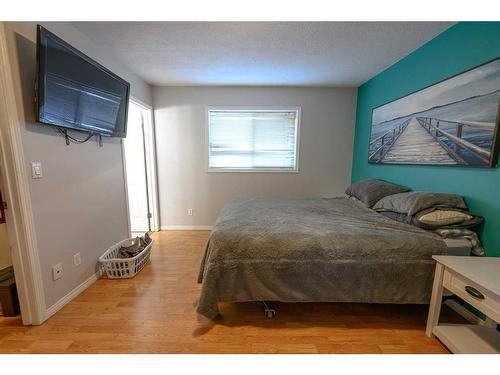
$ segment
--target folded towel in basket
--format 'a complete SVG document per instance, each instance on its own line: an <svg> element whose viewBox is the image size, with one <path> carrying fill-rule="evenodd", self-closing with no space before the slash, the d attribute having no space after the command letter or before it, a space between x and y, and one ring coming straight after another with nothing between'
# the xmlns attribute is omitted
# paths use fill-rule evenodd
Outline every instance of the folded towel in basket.
<svg viewBox="0 0 500 375"><path fill-rule="evenodd" d="M127 258L131 258L136 256L146 248L152 241L148 233L147 233L142 237L137 237L132 245L128 246L122 246L119 250L117 254L117 258L123 259Z"/></svg>

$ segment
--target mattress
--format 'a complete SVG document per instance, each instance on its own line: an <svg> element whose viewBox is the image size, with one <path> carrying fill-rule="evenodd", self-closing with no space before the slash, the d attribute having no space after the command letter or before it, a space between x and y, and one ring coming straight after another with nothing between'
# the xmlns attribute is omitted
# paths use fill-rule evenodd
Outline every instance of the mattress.
<svg viewBox="0 0 500 375"><path fill-rule="evenodd" d="M448 239L444 239L444 241L447 247L447 255L462 256L467 256L471 255L472 246L471 245L470 241L469 241L465 239L450 239L446 238Z"/></svg>
<svg viewBox="0 0 500 375"><path fill-rule="evenodd" d="M224 207L211 233L201 265L198 281L203 284L197 309L199 313L211 319L219 314L218 302L271 301L294 302L355 302L378 303L429 303L435 264L431 255L442 255L448 252L445 242L436 234L386 218L361 204L341 197L329 199L287 199L255 198L232 201Z"/></svg>

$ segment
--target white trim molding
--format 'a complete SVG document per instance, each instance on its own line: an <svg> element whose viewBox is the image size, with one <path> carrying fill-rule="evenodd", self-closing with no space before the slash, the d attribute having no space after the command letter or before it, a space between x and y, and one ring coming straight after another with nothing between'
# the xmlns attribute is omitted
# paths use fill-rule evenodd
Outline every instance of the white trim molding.
<svg viewBox="0 0 500 375"><path fill-rule="evenodd" d="M161 226L161 230L170 231L192 230L200 230L205 231L212 230L213 226L187 226L179 225L175 225L173 226Z"/></svg>
<svg viewBox="0 0 500 375"><path fill-rule="evenodd" d="M131 96L129 103L137 106L144 110L147 114L143 120L146 150L145 151L147 183L148 197L148 204L151 215L150 230L154 232L160 230L160 214L159 209L158 186L156 151L156 141L154 119L153 111L152 107L145 104ZM128 192L127 171L125 151L125 140L121 139L122 156L125 191L126 200L127 218L129 234L133 234L131 226L129 201Z"/></svg>
<svg viewBox="0 0 500 375"><path fill-rule="evenodd" d="M120 141L121 146L122 162L122 169L124 185L125 199L126 212L127 218L127 232L129 237L133 236L132 235L131 227L130 212L129 202L128 189L127 175L126 168L125 147L123 138L121 138Z"/></svg>
<svg viewBox="0 0 500 375"><path fill-rule="evenodd" d="M46 309L45 314L45 320L47 320L80 294L98 280L100 276L100 272L93 274L87 279L71 291L64 296L54 304L50 307Z"/></svg>
<svg viewBox="0 0 500 375"><path fill-rule="evenodd" d="M13 79L13 70L10 62L7 44L7 37L4 24L0 22L0 111L1 147L0 166L7 203L9 208L6 213L7 225L9 241L12 248L12 257L21 309L23 324L41 324L45 318L45 298L31 201L26 163L22 140L21 131L24 125L23 113L19 113L16 103L17 94Z"/></svg>

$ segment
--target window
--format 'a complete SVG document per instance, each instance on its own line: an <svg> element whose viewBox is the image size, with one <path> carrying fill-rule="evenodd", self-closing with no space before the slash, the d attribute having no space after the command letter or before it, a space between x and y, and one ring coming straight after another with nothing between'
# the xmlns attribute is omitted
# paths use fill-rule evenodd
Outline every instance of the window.
<svg viewBox="0 0 500 375"><path fill-rule="evenodd" d="M298 144L300 108L256 109L221 108L209 108L208 113L208 153L209 171L273 171L296 172L298 164Z"/></svg>

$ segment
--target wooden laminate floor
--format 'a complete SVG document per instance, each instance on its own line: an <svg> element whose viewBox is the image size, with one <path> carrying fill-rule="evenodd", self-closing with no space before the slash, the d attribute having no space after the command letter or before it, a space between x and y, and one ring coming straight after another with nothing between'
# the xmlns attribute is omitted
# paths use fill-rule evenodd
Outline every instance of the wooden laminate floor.
<svg viewBox="0 0 500 375"><path fill-rule="evenodd" d="M135 278L127 280L100 279L41 326L23 327L20 318L0 318L0 353L448 353L436 339L427 338L424 334L427 306L316 303L312 304L277 304L278 314L275 319L266 319L261 308L251 303L221 305L222 318L214 322L198 317L194 311L200 288L196 281L199 263L209 232L201 231L169 231L155 234L156 243L152 253L151 263Z"/></svg>

